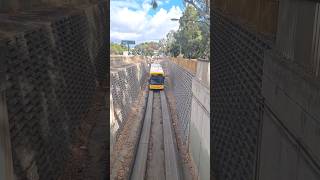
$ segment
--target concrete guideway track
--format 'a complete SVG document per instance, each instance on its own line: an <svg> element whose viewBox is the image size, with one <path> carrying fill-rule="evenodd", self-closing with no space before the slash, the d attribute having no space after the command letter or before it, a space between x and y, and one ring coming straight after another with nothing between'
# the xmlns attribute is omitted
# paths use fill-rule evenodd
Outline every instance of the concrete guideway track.
<svg viewBox="0 0 320 180"><path fill-rule="evenodd" d="M130 177L131 180L154 180L158 179L175 180L182 180L181 171L178 159L176 144L174 139L174 135L172 127L165 94L164 91L156 92L158 91L149 91L148 101L144 119L143 126L139 142L132 173Z"/></svg>

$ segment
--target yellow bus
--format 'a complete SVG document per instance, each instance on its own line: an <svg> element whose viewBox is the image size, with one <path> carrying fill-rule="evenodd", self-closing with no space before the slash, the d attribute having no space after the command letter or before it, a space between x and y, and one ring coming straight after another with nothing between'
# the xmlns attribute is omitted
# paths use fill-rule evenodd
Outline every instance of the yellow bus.
<svg viewBox="0 0 320 180"><path fill-rule="evenodd" d="M150 71L149 88L151 90L163 90L164 88L164 73L160 64L151 64Z"/></svg>

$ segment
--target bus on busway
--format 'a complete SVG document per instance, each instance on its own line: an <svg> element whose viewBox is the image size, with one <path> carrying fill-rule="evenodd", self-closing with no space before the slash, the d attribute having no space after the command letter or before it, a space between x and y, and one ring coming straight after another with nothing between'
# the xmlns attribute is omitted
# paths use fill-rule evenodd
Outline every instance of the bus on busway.
<svg viewBox="0 0 320 180"><path fill-rule="evenodd" d="M163 90L164 88L164 81L165 75L164 77L164 72L160 64L153 63L155 64L151 64L150 71L149 88L151 90Z"/></svg>

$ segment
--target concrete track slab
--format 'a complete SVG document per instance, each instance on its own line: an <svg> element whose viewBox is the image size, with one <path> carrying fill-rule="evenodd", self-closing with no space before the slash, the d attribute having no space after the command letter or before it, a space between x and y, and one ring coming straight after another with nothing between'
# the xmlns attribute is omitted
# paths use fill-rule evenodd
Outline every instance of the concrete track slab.
<svg viewBox="0 0 320 180"><path fill-rule="evenodd" d="M146 170L147 160L148 146L150 134L150 130L152 117L153 95L153 91L149 91L149 94L147 108L142 130L139 144L138 148L131 178L133 180L142 180L145 178L145 174Z"/></svg>
<svg viewBox="0 0 320 180"><path fill-rule="evenodd" d="M176 147L176 145L174 141L174 135L172 127L168 109L166 98L164 91L161 91L161 104L163 123L163 132L165 156L165 158L166 180L177 180L181 179L181 172L178 161L178 157Z"/></svg>
<svg viewBox="0 0 320 180"><path fill-rule="evenodd" d="M153 108L151 130L149 144L148 159L147 163L146 180L164 180L165 178L165 167L164 152L163 131L162 122L163 124L162 117L161 108L160 97L160 93L158 92L154 92Z"/></svg>

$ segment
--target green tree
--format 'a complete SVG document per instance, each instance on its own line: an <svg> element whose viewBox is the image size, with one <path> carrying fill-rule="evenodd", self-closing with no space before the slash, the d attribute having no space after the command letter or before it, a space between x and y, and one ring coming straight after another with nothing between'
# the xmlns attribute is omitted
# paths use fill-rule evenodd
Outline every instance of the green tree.
<svg viewBox="0 0 320 180"><path fill-rule="evenodd" d="M210 31L209 27L210 21L210 0L184 0L186 8L179 22L179 30L176 32L172 31L168 33L166 39L162 45L161 51L164 51L166 55L177 56L180 52L180 48L182 53L184 57L193 58L204 58L209 59L210 53ZM153 9L157 7L156 0L152 0Z"/></svg>
<svg viewBox="0 0 320 180"><path fill-rule="evenodd" d="M201 53L200 57L202 58L209 59L210 55L210 27L206 24L202 23L200 26L200 27L202 34L203 37L202 42L202 49L205 50Z"/></svg>
<svg viewBox="0 0 320 180"><path fill-rule="evenodd" d="M209 45L210 33L208 24L207 24L199 20L202 18L194 7L189 5L187 7L179 21L179 27L178 31L171 31L167 34L166 41L166 53L175 56L180 55L180 51L183 56L189 58L205 58L209 57Z"/></svg>
<svg viewBox="0 0 320 180"><path fill-rule="evenodd" d="M166 45L165 52L166 50L166 55L170 55L175 57L179 55L180 49L180 45L177 39L177 32L176 32L172 30L173 31L171 31L167 34L165 43Z"/></svg>
<svg viewBox="0 0 320 180"><path fill-rule="evenodd" d="M145 43L141 43L137 45L136 45L133 51L136 53L141 55L150 56L154 55L154 51L159 51L160 47L159 43L155 42L143 42Z"/></svg>
<svg viewBox="0 0 320 180"><path fill-rule="evenodd" d="M127 48L124 46L116 43L112 43L111 41L110 48L110 54L113 55L122 55L125 50L126 52Z"/></svg>
<svg viewBox="0 0 320 180"><path fill-rule="evenodd" d="M201 18L204 22L209 23L210 11L210 0L184 0L185 3L190 5L194 7L198 12L201 17Z"/></svg>
<svg viewBox="0 0 320 180"><path fill-rule="evenodd" d="M187 6L187 7L179 21L180 24L178 32L176 35L176 39L178 40L181 45L181 49L182 53L185 57L192 58L196 58L200 57L204 53L203 44L204 40L202 31L201 30L199 21L200 17L196 9L192 6Z"/></svg>

